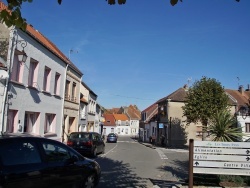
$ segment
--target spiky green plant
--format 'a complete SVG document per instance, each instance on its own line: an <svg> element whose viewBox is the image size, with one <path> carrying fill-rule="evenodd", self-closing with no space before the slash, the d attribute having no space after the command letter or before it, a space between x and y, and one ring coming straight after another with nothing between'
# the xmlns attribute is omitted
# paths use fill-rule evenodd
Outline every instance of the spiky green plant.
<svg viewBox="0 0 250 188"><path fill-rule="evenodd" d="M236 125L237 121L235 117L232 116L228 110L222 110L215 114L210 126L208 127L208 131L209 131L213 141L230 142L237 141L241 140L244 135L241 130L241 127L237 127Z"/></svg>

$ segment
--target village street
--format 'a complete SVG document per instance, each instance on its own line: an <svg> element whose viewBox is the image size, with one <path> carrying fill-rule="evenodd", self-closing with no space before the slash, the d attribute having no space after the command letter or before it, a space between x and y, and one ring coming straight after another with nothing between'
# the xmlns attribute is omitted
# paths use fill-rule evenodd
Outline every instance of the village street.
<svg viewBox="0 0 250 188"><path fill-rule="evenodd" d="M108 187L152 187L156 186L161 187L170 187L184 183L188 176L188 150L173 149L159 148L160 147L154 148L148 147L143 144L139 143L135 140L129 137L125 137L120 136L117 143L106 143L106 150L105 154L100 155L95 159L100 165L102 169L102 176L100 182L98 186L103 188Z"/></svg>

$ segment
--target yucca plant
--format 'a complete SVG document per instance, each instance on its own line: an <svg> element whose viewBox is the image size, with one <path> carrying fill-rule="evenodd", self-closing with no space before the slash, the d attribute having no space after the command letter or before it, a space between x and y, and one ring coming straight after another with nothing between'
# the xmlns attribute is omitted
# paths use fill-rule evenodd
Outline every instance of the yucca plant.
<svg viewBox="0 0 250 188"><path fill-rule="evenodd" d="M241 140L244 135L241 130L241 127L237 127L236 125L237 121L235 117L232 116L228 110L222 110L215 114L210 125L208 127L208 131L209 131L213 141L230 142L237 141Z"/></svg>

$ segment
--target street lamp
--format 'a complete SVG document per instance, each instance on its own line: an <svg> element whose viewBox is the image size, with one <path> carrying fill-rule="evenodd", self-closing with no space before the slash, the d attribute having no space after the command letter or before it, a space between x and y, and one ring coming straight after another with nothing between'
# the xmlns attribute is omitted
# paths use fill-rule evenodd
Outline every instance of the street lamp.
<svg viewBox="0 0 250 188"><path fill-rule="evenodd" d="M240 113L239 113L242 117L243 119L247 119L246 118L249 114L249 108L245 106L242 106L239 110Z"/></svg>
<svg viewBox="0 0 250 188"><path fill-rule="evenodd" d="M27 42L24 40L17 40L16 42L16 46L18 44L20 44L23 49L21 52L18 52L18 58L19 62L26 62L27 58L27 54L25 53L24 49L27 45Z"/></svg>

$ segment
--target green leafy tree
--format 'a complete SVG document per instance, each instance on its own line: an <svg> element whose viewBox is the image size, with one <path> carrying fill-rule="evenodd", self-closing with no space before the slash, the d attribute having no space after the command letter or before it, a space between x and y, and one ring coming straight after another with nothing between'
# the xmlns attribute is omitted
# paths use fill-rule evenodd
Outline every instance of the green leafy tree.
<svg viewBox="0 0 250 188"><path fill-rule="evenodd" d="M207 134L207 129L209 121L212 120L216 113L227 108L229 99L225 92L223 87L220 85L222 84L214 79L203 77L202 76L201 80L195 82L188 92L185 104L183 107L183 115L187 118L186 120L187 124L201 122L203 126L202 131L202 140L206 140Z"/></svg>
<svg viewBox="0 0 250 188"><path fill-rule="evenodd" d="M242 138L244 135L244 133L242 133L241 128L236 126L237 122L236 118L230 114L231 113L227 110L221 110L220 112L216 113L214 117L211 122L211 125L208 126L208 130L213 138L213 141L230 142L242 140Z"/></svg>
<svg viewBox="0 0 250 188"><path fill-rule="evenodd" d="M8 10L2 10L0 13L0 22L4 21L8 27L12 26L16 26L24 30L26 30L27 23L25 18L22 17L21 12L22 3L25 2L30 2L30 3L34 0L7 0L7 6ZM124 5L126 2L126 0L105 0L107 1L109 5L115 5L117 1L119 5ZM170 4L173 6L177 4L178 2L182 2L182 0L170 0ZM62 4L62 0L57 0L58 4ZM235 0L238 2L241 0ZM130 0L132 1L134 0Z"/></svg>

